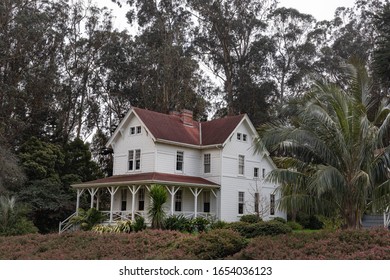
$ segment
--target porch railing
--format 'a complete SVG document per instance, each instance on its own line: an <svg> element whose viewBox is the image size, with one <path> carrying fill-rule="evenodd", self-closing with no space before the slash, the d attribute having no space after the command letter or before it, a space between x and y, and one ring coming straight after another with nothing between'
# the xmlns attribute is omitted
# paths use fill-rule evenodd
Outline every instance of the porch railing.
<svg viewBox="0 0 390 280"><path fill-rule="evenodd" d="M71 221L71 220L75 215L76 217L77 212L75 212L63 221L59 223L59 234L60 234L74 227L73 223Z"/></svg>

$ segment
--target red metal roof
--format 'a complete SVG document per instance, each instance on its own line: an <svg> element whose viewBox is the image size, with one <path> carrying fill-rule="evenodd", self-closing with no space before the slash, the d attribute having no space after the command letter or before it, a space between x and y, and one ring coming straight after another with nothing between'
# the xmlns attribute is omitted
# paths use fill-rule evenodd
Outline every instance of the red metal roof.
<svg viewBox="0 0 390 280"><path fill-rule="evenodd" d="M192 126L184 125L179 116L177 115L169 115L143 109L133 107L134 112L136 113L152 134L157 139L164 140L193 145L212 145L223 144L245 115L232 116L205 122L199 122L193 121Z"/></svg>
<svg viewBox="0 0 390 280"><path fill-rule="evenodd" d="M138 184L164 184L184 186L195 186L203 187L201 186L212 187L219 187L219 185L210 181L200 177L179 175L175 174L160 173L154 172L148 173L142 173L122 175L116 175L109 177L95 180L78 184L74 184L71 186L78 188L88 187L111 186Z"/></svg>

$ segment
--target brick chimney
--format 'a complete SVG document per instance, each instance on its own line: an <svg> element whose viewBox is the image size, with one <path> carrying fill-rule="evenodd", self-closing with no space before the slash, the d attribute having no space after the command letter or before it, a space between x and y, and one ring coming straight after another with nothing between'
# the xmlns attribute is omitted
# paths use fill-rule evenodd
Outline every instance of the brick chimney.
<svg viewBox="0 0 390 280"><path fill-rule="evenodd" d="M189 126L193 126L193 112L189 110L183 109L180 113L180 118L183 124Z"/></svg>

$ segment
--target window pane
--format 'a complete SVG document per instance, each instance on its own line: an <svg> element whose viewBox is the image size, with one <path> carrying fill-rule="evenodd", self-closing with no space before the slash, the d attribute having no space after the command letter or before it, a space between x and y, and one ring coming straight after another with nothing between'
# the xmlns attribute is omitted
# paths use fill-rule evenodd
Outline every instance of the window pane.
<svg viewBox="0 0 390 280"><path fill-rule="evenodd" d="M204 173L210 173L211 171L211 165L210 154L204 154Z"/></svg>
<svg viewBox="0 0 390 280"><path fill-rule="evenodd" d="M243 214L244 212L244 192L239 192L238 195L238 214Z"/></svg>
<svg viewBox="0 0 390 280"><path fill-rule="evenodd" d="M275 213L275 196L276 195L272 194L270 196L270 215L274 215Z"/></svg>
<svg viewBox="0 0 390 280"><path fill-rule="evenodd" d="M141 126L137 126L137 134L140 134L141 132Z"/></svg>
<svg viewBox="0 0 390 280"><path fill-rule="evenodd" d="M130 152L129 150L128 159L128 170L133 170L134 168L134 152L132 149Z"/></svg>
<svg viewBox="0 0 390 280"><path fill-rule="evenodd" d="M182 211L182 190L178 190L175 195L175 211Z"/></svg>
<svg viewBox="0 0 390 280"><path fill-rule="evenodd" d="M241 140L241 133L237 133L237 140Z"/></svg>
<svg viewBox="0 0 390 280"><path fill-rule="evenodd" d="M258 168L254 168L254 177L257 178L258 178L258 173L259 169Z"/></svg>
<svg viewBox="0 0 390 280"><path fill-rule="evenodd" d="M183 171L183 155L184 153L180 151L177 151L176 167L176 170L179 171Z"/></svg>
<svg viewBox="0 0 390 280"><path fill-rule="evenodd" d="M130 127L130 133L131 135L135 134L135 127Z"/></svg>
<svg viewBox="0 0 390 280"><path fill-rule="evenodd" d="M244 167L245 159L244 155L239 155L239 161L238 159L239 165L239 174L242 175L244 174Z"/></svg>
<svg viewBox="0 0 390 280"><path fill-rule="evenodd" d="M140 154L141 156L141 151L139 150L135 150L136 154L135 152L135 170L140 170L140 164L141 158Z"/></svg>
<svg viewBox="0 0 390 280"><path fill-rule="evenodd" d="M243 141L245 141L246 143L247 139L247 135L245 134L243 134Z"/></svg>

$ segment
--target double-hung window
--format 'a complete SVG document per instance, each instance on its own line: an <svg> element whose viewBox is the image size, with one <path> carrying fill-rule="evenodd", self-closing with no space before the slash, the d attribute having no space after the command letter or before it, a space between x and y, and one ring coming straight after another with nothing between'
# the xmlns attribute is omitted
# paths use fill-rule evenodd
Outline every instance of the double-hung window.
<svg viewBox="0 0 390 280"><path fill-rule="evenodd" d="M275 215L275 194L271 194L270 197L270 215Z"/></svg>
<svg viewBox="0 0 390 280"><path fill-rule="evenodd" d="M140 170L141 164L141 150L139 149L135 150L130 150L128 156L128 169L129 171Z"/></svg>
<svg viewBox="0 0 390 280"><path fill-rule="evenodd" d="M179 212L182 211L182 190L177 190L176 194L175 195L175 211Z"/></svg>
<svg viewBox="0 0 390 280"><path fill-rule="evenodd" d="M253 178L254 176L254 178L258 178L259 176L259 168L255 167L254 170Z"/></svg>
<svg viewBox="0 0 390 280"><path fill-rule="evenodd" d="M141 187L138 192L138 210L140 211L144 211L145 209L145 189L142 187Z"/></svg>
<svg viewBox="0 0 390 280"><path fill-rule="evenodd" d="M211 155L209 154L204 154L204 173L210 173L211 171Z"/></svg>
<svg viewBox="0 0 390 280"><path fill-rule="evenodd" d="M238 214L243 214L244 212L244 192L238 192Z"/></svg>
<svg viewBox="0 0 390 280"><path fill-rule="evenodd" d="M176 171L183 171L184 156L184 152L182 151L177 151L176 160Z"/></svg>
<svg viewBox="0 0 390 280"><path fill-rule="evenodd" d="M239 155L238 160L238 174L240 175L244 175L245 163L245 156L243 155Z"/></svg>

